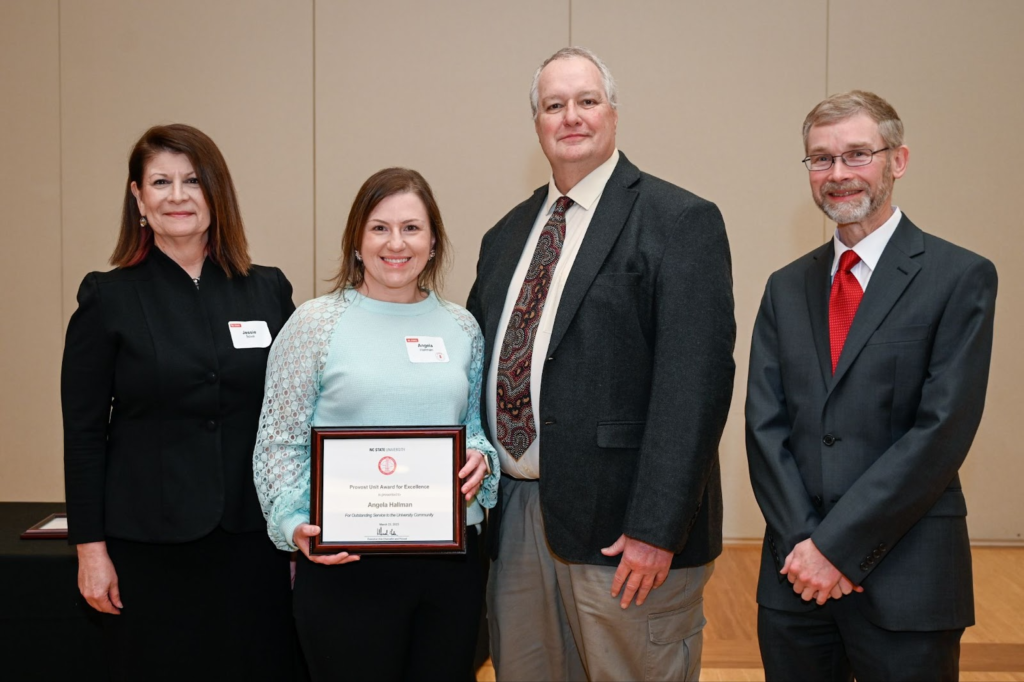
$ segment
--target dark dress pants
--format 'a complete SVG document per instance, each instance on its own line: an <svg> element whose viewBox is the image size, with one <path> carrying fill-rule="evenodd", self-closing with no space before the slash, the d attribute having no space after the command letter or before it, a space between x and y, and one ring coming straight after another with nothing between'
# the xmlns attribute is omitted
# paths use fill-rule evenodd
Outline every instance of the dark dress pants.
<svg viewBox="0 0 1024 682"><path fill-rule="evenodd" d="M150 544L107 538L107 549L117 572L123 608L119 615L103 615L105 650L113 680L247 680L291 681L297 671L293 624L290 615L291 598L288 554L277 550L263 531L233 534L219 528L200 540L178 544Z"/></svg>
<svg viewBox="0 0 1024 682"><path fill-rule="evenodd" d="M483 598L483 565L476 528L468 528L466 555L410 556L363 555L359 562L342 565L320 565L299 556L294 594L295 622L312 680L431 680L474 681L474 662Z"/></svg>
<svg viewBox="0 0 1024 682"><path fill-rule="evenodd" d="M856 593L803 613L782 611L758 606L758 639L767 682L853 682L879 682L956 681L959 676L960 639L965 629L922 632L885 630L869 622L859 611Z"/></svg>

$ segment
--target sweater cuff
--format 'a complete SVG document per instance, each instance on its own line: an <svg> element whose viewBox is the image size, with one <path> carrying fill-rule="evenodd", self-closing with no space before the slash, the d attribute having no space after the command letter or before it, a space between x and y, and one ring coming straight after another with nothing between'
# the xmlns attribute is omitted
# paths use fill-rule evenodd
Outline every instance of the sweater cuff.
<svg viewBox="0 0 1024 682"><path fill-rule="evenodd" d="M294 551L299 549L294 543L293 537L294 532L298 525L310 522L307 514L295 513L284 520L280 525L280 530L290 550Z"/></svg>

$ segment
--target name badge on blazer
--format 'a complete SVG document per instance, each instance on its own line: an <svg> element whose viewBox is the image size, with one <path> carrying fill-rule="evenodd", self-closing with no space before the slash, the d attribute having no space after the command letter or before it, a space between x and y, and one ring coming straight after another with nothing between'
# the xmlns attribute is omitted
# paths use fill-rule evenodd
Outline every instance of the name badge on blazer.
<svg viewBox="0 0 1024 682"><path fill-rule="evenodd" d="M414 363L435 363L435 362L446 363L450 361L445 347L444 341L442 337L430 337L421 336L417 337L405 337L406 350L410 361Z"/></svg>
<svg viewBox="0 0 1024 682"><path fill-rule="evenodd" d="M236 349L257 348L265 348L271 345L272 339L267 323L263 321L229 321L228 325L233 344Z"/></svg>

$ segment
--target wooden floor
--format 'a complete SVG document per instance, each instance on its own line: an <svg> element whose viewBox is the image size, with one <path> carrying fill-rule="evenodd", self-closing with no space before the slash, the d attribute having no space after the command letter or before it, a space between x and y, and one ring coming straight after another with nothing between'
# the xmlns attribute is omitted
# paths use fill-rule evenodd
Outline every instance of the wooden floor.
<svg viewBox="0 0 1024 682"><path fill-rule="evenodd" d="M1024 681L1024 548L975 548L973 552L977 625L967 630L962 640L961 657L961 680L965 682ZM727 547L716 563L715 573L705 591L705 611L708 622L705 630L701 680L706 682L723 681L730 682L761 681L765 679L757 647L755 590L760 547L734 545ZM494 681L494 672L489 663L478 672L477 680Z"/></svg>

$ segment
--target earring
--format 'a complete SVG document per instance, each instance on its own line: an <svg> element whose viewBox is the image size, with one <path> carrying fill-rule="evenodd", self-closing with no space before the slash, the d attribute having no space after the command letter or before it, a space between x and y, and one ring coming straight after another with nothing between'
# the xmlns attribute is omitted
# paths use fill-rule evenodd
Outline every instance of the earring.
<svg viewBox="0 0 1024 682"><path fill-rule="evenodd" d="M140 226L144 228L148 226L148 224L147 220L145 216L140 217Z"/></svg>
<svg viewBox="0 0 1024 682"><path fill-rule="evenodd" d="M362 257L358 250L357 249L354 253L357 261L362 262Z"/></svg>
<svg viewBox="0 0 1024 682"><path fill-rule="evenodd" d="M428 260L430 260L434 258L436 254L436 251L433 249L431 249Z"/></svg>

